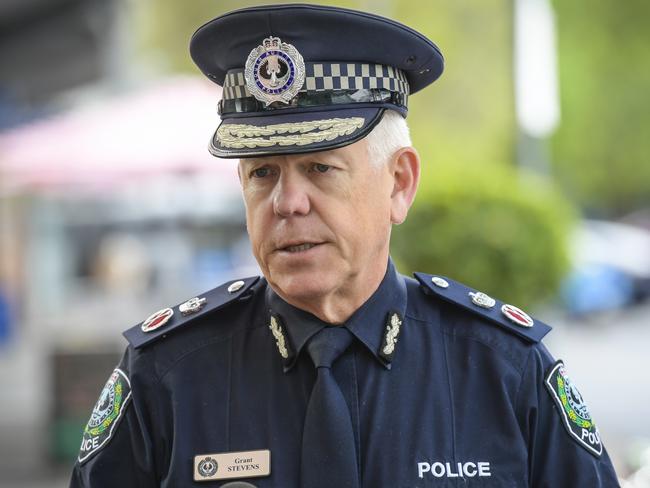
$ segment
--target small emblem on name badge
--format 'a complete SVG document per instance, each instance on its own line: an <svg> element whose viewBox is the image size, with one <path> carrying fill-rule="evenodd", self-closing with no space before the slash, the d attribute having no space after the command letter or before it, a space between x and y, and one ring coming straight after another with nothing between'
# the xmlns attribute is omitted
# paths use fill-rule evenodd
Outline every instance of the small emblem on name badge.
<svg viewBox="0 0 650 488"><path fill-rule="evenodd" d="M271 470L270 455L270 450L257 450L250 451L204 454L194 456L194 481L207 481L240 478L262 477L270 475Z"/></svg>
<svg viewBox="0 0 650 488"><path fill-rule="evenodd" d="M205 478L208 478L212 476L216 473L218 468L218 464L216 460L209 456L207 456L199 462L197 470L199 475Z"/></svg>
<svg viewBox="0 0 650 488"><path fill-rule="evenodd" d="M303 57L293 45L283 42L277 37L269 37L263 40L262 44L251 51L245 64L244 76L248 90L255 98L265 103L267 106L276 101L288 104L301 89L305 79L305 67Z"/></svg>
<svg viewBox="0 0 650 488"><path fill-rule="evenodd" d="M179 310L183 316L191 315L198 312L204 307L207 300L204 298L195 297L188 300L179 306Z"/></svg>
<svg viewBox="0 0 650 488"><path fill-rule="evenodd" d="M469 295L471 299L472 303L482 308L490 309L494 307L496 303L494 299L484 293L480 292L470 292Z"/></svg>
<svg viewBox="0 0 650 488"><path fill-rule="evenodd" d="M171 308L166 308L161 310L160 310L151 315L142 323L141 328L142 332L150 332L155 330L161 327L167 323L172 317L174 312Z"/></svg>

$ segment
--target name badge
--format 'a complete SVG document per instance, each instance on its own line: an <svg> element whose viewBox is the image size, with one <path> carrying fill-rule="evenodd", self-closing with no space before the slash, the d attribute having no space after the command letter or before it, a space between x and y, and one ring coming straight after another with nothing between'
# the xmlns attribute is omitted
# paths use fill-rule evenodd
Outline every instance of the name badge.
<svg viewBox="0 0 650 488"><path fill-rule="evenodd" d="M270 475L270 450L257 450L251 451L205 454L202 454L194 456L194 481L198 482L203 481L219 480L237 478L261 477Z"/></svg>

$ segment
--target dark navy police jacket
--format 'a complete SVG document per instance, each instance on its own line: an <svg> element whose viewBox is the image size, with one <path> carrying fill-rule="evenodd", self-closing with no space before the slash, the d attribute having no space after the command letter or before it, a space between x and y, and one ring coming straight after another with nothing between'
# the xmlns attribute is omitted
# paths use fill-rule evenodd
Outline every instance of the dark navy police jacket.
<svg viewBox="0 0 650 488"><path fill-rule="evenodd" d="M373 296L345 323L357 340L332 367L352 414L362 487L517 487L590 488L619 486L610 460L576 387L539 340L550 328L537 320L529 329L508 321L500 311L501 302L488 309L476 305L468 298L469 289L448 279L446 288L435 285L429 275L416 274L417 281L398 274L390 261L386 276ZM72 476L71 487L99 488L221 486L234 480L246 481L258 487L299 487L301 437L306 407L316 375L304 344L327 323L282 301L261 278L248 278L236 292L228 293L228 284L205 294L205 308L184 318L175 306L171 321L148 334L138 326L124 333L131 344L104 388L83 435L82 448ZM270 474L251 478L245 465L230 479L214 479L207 476L218 471L212 453L269 452Z"/></svg>

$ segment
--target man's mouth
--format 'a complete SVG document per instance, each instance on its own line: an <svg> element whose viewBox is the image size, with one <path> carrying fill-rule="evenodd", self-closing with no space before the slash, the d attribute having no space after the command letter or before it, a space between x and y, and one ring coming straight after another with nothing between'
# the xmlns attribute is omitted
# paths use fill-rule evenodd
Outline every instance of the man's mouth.
<svg viewBox="0 0 650 488"><path fill-rule="evenodd" d="M292 253L304 252L314 247L319 245L319 243L303 243L301 244L291 245L280 248L281 251Z"/></svg>

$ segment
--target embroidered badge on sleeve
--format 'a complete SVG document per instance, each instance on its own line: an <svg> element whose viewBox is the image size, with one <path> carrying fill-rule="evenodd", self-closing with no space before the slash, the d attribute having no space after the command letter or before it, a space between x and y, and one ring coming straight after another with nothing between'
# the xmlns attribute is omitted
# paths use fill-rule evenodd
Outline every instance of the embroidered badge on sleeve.
<svg viewBox="0 0 650 488"><path fill-rule="evenodd" d="M131 397L131 388L129 379L123 371L116 368L109 378L103 389L84 430L78 461L82 463L88 459L108 443L112 436L127 407Z"/></svg>
<svg viewBox="0 0 650 488"><path fill-rule="evenodd" d="M545 384L560 413L565 427L572 438L596 457L600 457L603 449L599 432L580 393L569 377L562 361L557 361L550 369L546 377Z"/></svg>

